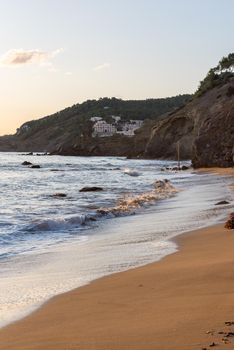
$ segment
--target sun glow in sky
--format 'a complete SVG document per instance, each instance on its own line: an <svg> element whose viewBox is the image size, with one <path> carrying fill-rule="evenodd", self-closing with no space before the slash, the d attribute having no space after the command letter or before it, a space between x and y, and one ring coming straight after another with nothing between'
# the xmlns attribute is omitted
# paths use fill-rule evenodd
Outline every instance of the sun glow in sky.
<svg viewBox="0 0 234 350"><path fill-rule="evenodd" d="M138 99L163 97L194 92L199 82L211 67L217 64L220 58L233 51L234 23L233 19L234 1L230 0L115 0L0 0L0 134L13 133L23 122L50 114L68 106L89 99L114 96L125 99Z"/></svg>

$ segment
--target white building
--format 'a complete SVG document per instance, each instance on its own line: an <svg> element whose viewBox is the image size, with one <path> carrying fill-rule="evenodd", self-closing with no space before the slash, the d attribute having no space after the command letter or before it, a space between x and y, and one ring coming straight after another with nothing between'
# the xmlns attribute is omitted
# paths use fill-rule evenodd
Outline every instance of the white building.
<svg viewBox="0 0 234 350"><path fill-rule="evenodd" d="M118 123L121 119L121 117L120 116L116 116L113 115L111 116L113 120L114 118L115 123Z"/></svg>
<svg viewBox="0 0 234 350"><path fill-rule="evenodd" d="M139 129L142 126L143 122L142 120L130 120L130 122L126 122L122 127L122 131L118 132L121 134L124 134L126 136L134 136L135 132L135 130Z"/></svg>
<svg viewBox="0 0 234 350"><path fill-rule="evenodd" d="M102 118L100 117L94 117L96 116L90 118L90 120L94 122L96 122L102 120Z"/></svg>
<svg viewBox="0 0 234 350"><path fill-rule="evenodd" d="M115 125L107 123L107 122L103 120L98 120L93 126L93 132L92 136L94 137L96 136L100 137L104 137L111 136L117 132Z"/></svg>
<svg viewBox="0 0 234 350"><path fill-rule="evenodd" d="M93 117L92 116L91 121L95 122L93 126L93 131L92 136L95 137L105 137L112 136L117 133L117 134L121 134L129 137L134 136L136 130L142 126L143 122L143 120L130 120L130 122L122 122L120 116L111 116L114 120L113 124L111 123L107 123L106 121L99 117Z"/></svg>

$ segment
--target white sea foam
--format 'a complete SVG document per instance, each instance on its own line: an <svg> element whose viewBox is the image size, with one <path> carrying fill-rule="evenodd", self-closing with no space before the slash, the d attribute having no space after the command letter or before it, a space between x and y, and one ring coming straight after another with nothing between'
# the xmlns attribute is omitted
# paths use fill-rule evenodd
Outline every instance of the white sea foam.
<svg viewBox="0 0 234 350"><path fill-rule="evenodd" d="M114 207L106 208L101 208L97 210L97 213L104 215L111 216L111 215L116 216L120 216L129 214L134 213L133 210L149 204L155 203L155 201L164 199L168 198L179 191L167 180L159 180L154 183L154 189L148 192L137 195L127 195L117 201L119 202Z"/></svg>
<svg viewBox="0 0 234 350"><path fill-rule="evenodd" d="M124 174L126 174L133 177L137 177L141 175L141 173L134 169L131 169L128 168L124 169Z"/></svg>
<svg viewBox="0 0 234 350"><path fill-rule="evenodd" d="M29 225L23 228L23 232L34 233L38 232L55 231L65 230L71 228L78 228L84 225L90 219L90 215L79 215L77 216L68 217L64 218L50 219L34 221Z"/></svg>

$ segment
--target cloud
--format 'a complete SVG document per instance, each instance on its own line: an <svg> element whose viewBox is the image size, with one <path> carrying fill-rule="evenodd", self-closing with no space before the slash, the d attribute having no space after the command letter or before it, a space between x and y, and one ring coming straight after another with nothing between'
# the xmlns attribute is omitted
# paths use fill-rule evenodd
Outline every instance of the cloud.
<svg viewBox="0 0 234 350"><path fill-rule="evenodd" d="M110 68L111 64L106 62L107 63L104 63L93 68L94 71L97 71L105 69Z"/></svg>
<svg viewBox="0 0 234 350"><path fill-rule="evenodd" d="M0 65L2 66L6 66L11 67L20 66L28 64L34 64L45 65L45 63L50 63L49 61L57 55L63 51L63 49L58 49L54 51L50 52L42 51L37 49L33 50L16 49L12 49L8 51L5 54L0 57Z"/></svg>

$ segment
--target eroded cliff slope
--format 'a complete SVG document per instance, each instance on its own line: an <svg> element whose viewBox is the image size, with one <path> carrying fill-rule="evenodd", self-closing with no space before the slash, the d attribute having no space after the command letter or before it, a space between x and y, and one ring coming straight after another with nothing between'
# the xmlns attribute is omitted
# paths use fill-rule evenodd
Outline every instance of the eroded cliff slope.
<svg viewBox="0 0 234 350"><path fill-rule="evenodd" d="M225 74L216 85L199 96L195 96L193 100L184 107L157 123L153 128L148 142L146 146L145 157L156 158L177 158L178 142L180 146L180 156L182 159L191 158L195 167L210 166L223 166L221 167L233 166L234 146L234 74Z"/></svg>

